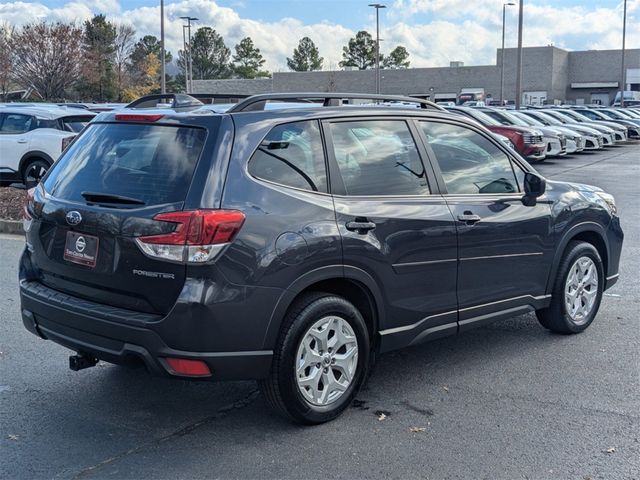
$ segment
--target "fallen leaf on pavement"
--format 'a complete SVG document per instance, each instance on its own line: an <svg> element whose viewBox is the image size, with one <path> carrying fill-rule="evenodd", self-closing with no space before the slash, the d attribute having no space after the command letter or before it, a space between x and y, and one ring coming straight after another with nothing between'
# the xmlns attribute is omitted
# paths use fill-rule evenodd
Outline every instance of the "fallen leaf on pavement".
<svg viewBox="0 0 640 480"><path fill-rule="evenodd" d="M378 421L382 421L386 419L387 417L384 413L380 413L378 416Z"/></svg>
<svg viewBox="0 0 640 480"><path fill-rule="evenodd" d="M616 450L615 447L611 447L606 450L606 453L610 454L615 453Z"/></svg>
<svg viewBox="0 0 640 480"><path fill-rule="evenodd" d="M445 392L449 392L449 388L447 386L443 386L442 388Z"/></svg>
<svg viewBox="0 0 640 480"><path fill-rule="evenodd" d="M413 433L417 433L426 431L426 427L410 427L409 431Z"/></svg>
<svg viewBox="0 0 640 480"><path fill-rule="evenodd" d="M18 440L19 436L19 435L12 434L8 434L8 439L11 440L15 441Z"/></svg>

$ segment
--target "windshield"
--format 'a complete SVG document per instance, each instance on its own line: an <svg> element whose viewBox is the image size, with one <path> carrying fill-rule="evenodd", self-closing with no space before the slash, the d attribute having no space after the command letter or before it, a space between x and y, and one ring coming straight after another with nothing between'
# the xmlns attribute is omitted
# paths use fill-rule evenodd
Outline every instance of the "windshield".
<svg viewBox="0 0 640 480"><path fill-rule="evenodd" d="M591 119L577 112L568 110L563 110L558 112L560 113L560 114L578 121L578 122L583 123L590 123L594 121Z"/></svg>
<svg viewBox="0 0 640 480"><path fill-rule="evenodd" d="M496 120L483 112L479 110L473 109L468 110L472 116L482 123L486 125L500 126L502 124Z"/></svg>
<svg viewBox="0 0 640 480"><path fill-rule="evenodd" d="M524 123L529 126L538 127L545 126L543 123L533 117L524 114L519 112L510 112L512 116L516 117L517 118Z"/></svg>
<svg viewBox="0 0 640 480"><path fill-rule="evenodd" d="M536 113L531 115L533 116L541 122L547 126L553 125L558 126L563 125L563 121L562 121L556 117L553 112L534 112Z"/></svg>
<svg viewBox="0 0 640 480"><path fill-rule="evenodd" d="M85 203L85 194L89 192L127 197L141 201L144 205L156 205L184 201L198 159L202 150L206 133L204 129L141 124L109 123L90 125L54 165L44 182L45 191L58 198Z"/></svg>
<svg viewBox="0 0 640 480"><path fill-rule="evenodd" d="M600 110L598 113L604 116L610 118L608 119L626 120L627 118L617 112L613 111L605 110Z"/></svg>

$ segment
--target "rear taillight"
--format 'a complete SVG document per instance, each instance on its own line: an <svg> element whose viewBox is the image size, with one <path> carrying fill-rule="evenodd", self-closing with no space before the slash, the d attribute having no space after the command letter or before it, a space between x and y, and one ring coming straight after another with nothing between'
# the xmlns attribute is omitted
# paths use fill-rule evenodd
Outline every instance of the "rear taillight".
<svg viewBox="0 0 640 480"><path fill-rule="evenodd" d="M23 205L23 228L25 232L29 232L32 224L33 218L30 211L33 205L34 196L35 190L38 187L33 187L27 191Z"/></svg>
<svg viewBox="0 0 640 480"><path fill-rule="evenodd" d="M176 227L173 232L154 235L143 236L136 238L137 244L145 254L151 257L171 261L193 263L205 263L213 260L224 247L233 241L243 224L246 216L240 211L226 210L194 210L163 213L154 216L154 220L175 223Z"/></svg>
<svg viewBox="0 0 640 480"><path fill-rule="evenodd" d="M64 152L66 149L71 143L75 137L75 135L73 136L66 137L62 139L61 147L61 151Z"/></svg>

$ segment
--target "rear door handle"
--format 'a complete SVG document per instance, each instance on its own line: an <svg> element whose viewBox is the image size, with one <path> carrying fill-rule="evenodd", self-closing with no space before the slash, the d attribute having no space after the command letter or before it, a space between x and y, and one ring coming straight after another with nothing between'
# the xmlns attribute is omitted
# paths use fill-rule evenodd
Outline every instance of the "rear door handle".
<svg viewBox="0 0 640 480"><path fill-rule="evenodd" d="M475 224L475 223L480 221L481 217L477 215L473 214L469 212L465 212L464 214L458 215L458 219L459 221L464 222L468 224Z"/></svg>
<svg viewBox="0 0 640 480"><path fill-rule="evenodd" d="M356 219L355 221L351 221L347 222L345 226L346 226L347 230L354 231L360 234L366 234L367 232L376 228L376 224L365 219Z"/></svg>
<svg viewBox="0 0 640 480"><path fill-rule="evenodd" d="M19 139L18 138L17 143L22 144L28 143L27 142L27 140L25 139L21 139L23 138Z"/></svg>

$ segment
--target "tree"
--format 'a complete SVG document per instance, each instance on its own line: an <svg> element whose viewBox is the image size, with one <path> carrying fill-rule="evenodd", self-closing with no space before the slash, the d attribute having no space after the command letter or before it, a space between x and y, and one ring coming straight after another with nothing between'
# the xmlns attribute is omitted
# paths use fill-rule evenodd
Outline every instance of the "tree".
<svg viewBox="0 0 640 480"><path fill-rule="evenodd" d="M154 52L148 52L145 58L137 57L136 69L137 68L135 81L128 87L124 91L123 96L125 101L131 101L142 96L150 94L159 90L160 72L161 61Z"/></svg>
<svg viewBox="0 0 640 480"><path fill-rule="evenodd" d="M14 63L14 79L24 87L33 88L44 100L61 100L65 98L65 91L71 87L77 82L79 71L79 61L82 51L82 30L73 24L53 23L26 24L9 39L9 47L13 55Z"/></svg>
<svg viewBox="0 0 640 480"><path fill-rule="evenodd" d="M194 79L205 79L230 78L232 73L229 61L231 53L229 48L225 45L223 37L210 27L200 27L195 33L192 39L192 66ZM185 72L187 67L186 54L184 51L179 51L178 66Z"/></svg>
<svg viewBox="0 0 640 480"><path fill-rule="evenodd" d="M14 61L9 44L14 30L9 24L0 24L0 99L4 100L4 96L10 89L13 72L13 63Z"/></svg>
<svg viewBox="0 0 640 480"><path fill-rule="evenodd" d="M161 53L161 42L155 35L146 35L138 40L132 50L130 56L131 63L143 60L149 54L155 54L160 61ZM172 62L172 57L171 53L165 50L165 64Z"/></svg>
<svg viewBox="0 0 640 480"><path fill-rule="evenodd" d="M376 43L368 32L364 31L358 31L356 36L350 39L347 46L344 46L342 55L343 59L339 64L342 67L356 67L361 70L373 67L376 62Z"/></svg>
<svg viewBox="0 0 640 480"><path fill-rule="evenodd" d="M127 65L128 67L129 58L133 50L135 34L135 29L129 25L121 24L116 27L114 62L116 75L117 100L122 102L122 97L125 89L129 82Z"/></svg>
<svg viewBox="0 0 640 480"><path fill-rule="evenodd" d="M293 50L293 58L287 58L287 66L293 71L313 71L322 69L323 62L323 58L319 56L319 51L314 42L308 37L303 37L299 42L298 47Z"/></svg>
<svg viewBox="0 0 640 480"><path fill-rule="evenodd" d="M146 35L138 40L133 47L129 56L128 63L128 74L130 78L131 87L125 91L129 92L134 91L136 88L148 90L146 94L153 93L160 88L161 72L161 43L158 38L152 35ZM158 64L155 70L156 79L149 79L150 72L154 70L149 66ZM171 63L172 57L171 53L165 50L165 63Z"/></svg>
<svg viewBox="0 0 640 480"><path fill-rule="evenodd" d="M410 67L409 54L405 47L401 46L397 46L396 48L391 51L388 55L382 58L382 64L383 68L394 69L402 69Z"/></svg>
<svg viewBox="0 0 640 480"><path fill-rule="evenodd" d="M115 25L107 20L105 16L101 14L95 16L90 20L85 21L83 36L83 59L81 69L81 81L79 90L85 98L102 101L115 99L116 93L116 76L114 65L116 47L115 42L117 34Z"/></svg>
<svg viewBox="0 0 640 480"><path fill-rule="evenodd" d="M269 72L260 70L266 61L260 52L260 49L255 47L253 40L249 37L245 37L235 47L235 54L233 57L233 69L235 74L241 78L253 79L259 77L269 77Z"/></svg>

